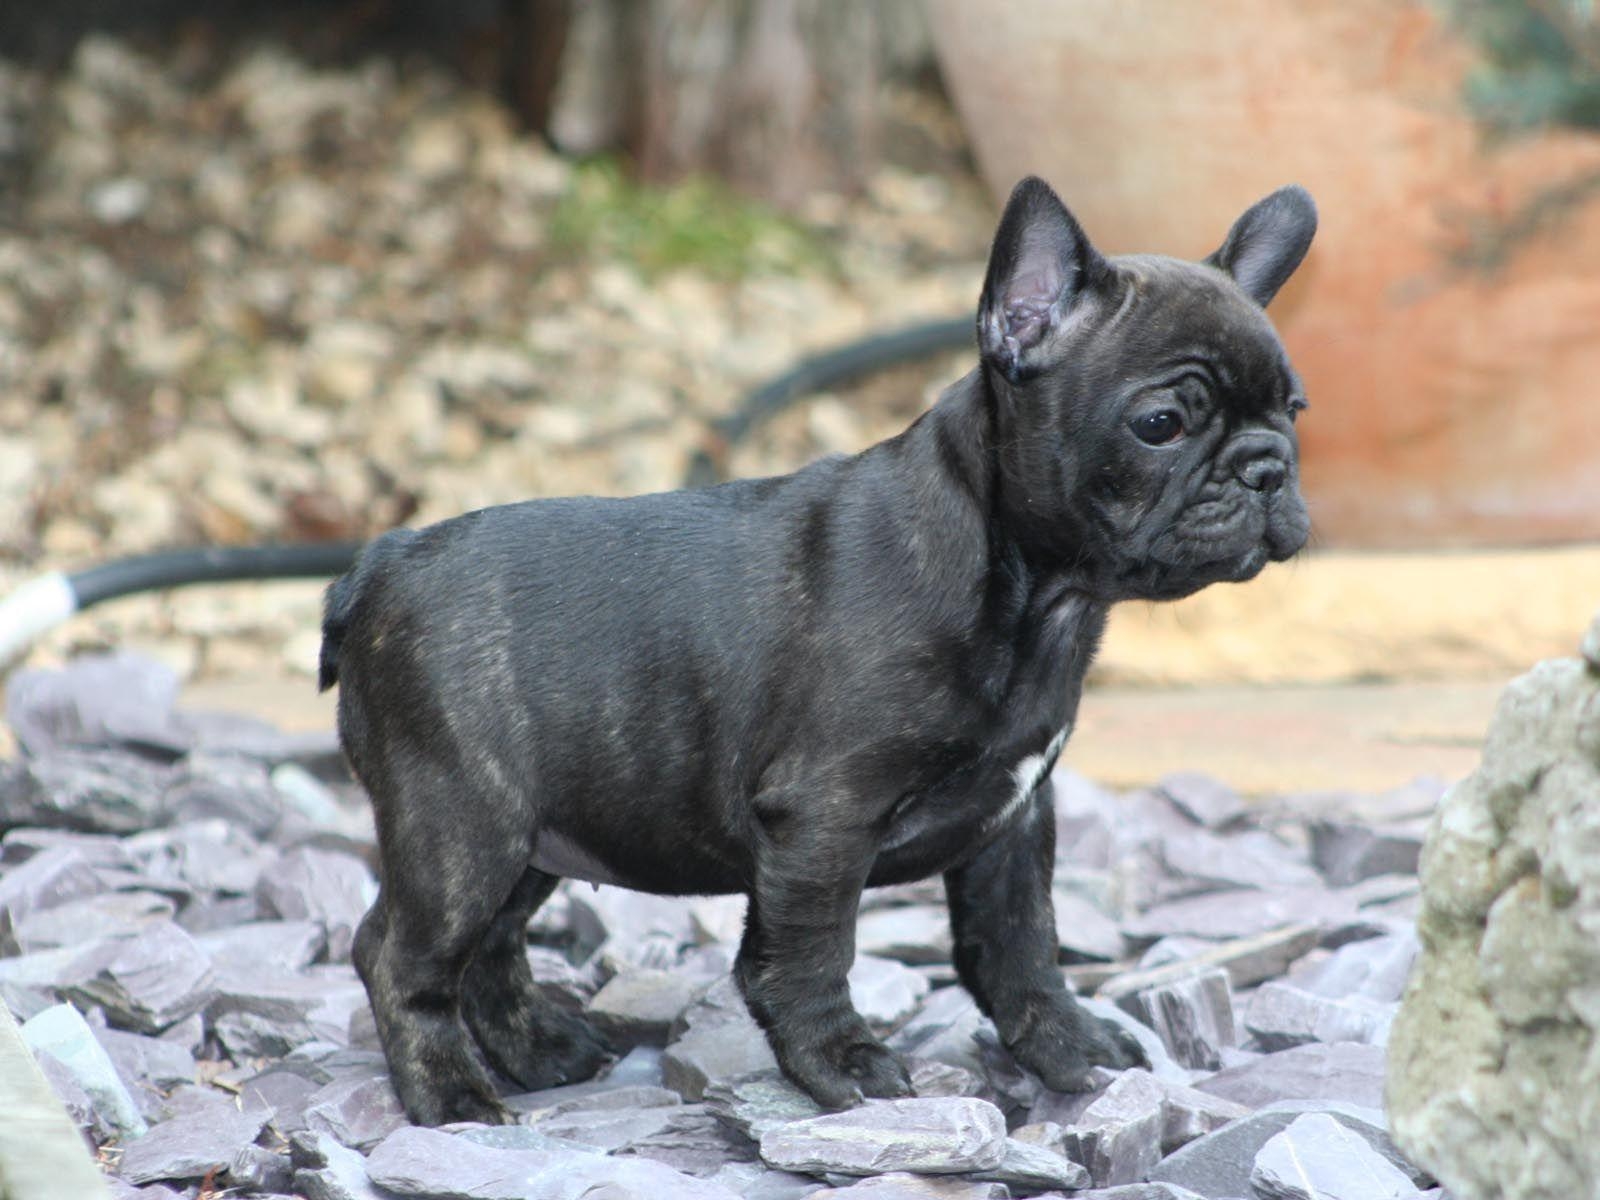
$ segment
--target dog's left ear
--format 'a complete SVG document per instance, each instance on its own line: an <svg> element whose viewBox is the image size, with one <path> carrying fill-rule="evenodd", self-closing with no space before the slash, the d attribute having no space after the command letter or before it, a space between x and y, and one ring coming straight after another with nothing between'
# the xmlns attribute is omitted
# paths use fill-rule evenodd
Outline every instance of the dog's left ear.
<svg viewBox="0 0 1600 1200"><path fill-rule="evenodd" d="M1067 314L1105 269L1105 262L1089 242L1077 222L1051 188L1041 178L1028 176L1015 187L996 232L978 312L978 344L983 357L997 366L1013 382L1035 372L1042 364L1042 347Z"/></svg>
<svg viewBox="0 0 1600 1200"><path fill-rule="evenodd" d="M1234 224L1222 246L1203 261L1226 272L1259 305L1265 307L1303 260L1317 228L1317 211L1310 193L1296 184L1279 189L1250 207Z"/></svg>

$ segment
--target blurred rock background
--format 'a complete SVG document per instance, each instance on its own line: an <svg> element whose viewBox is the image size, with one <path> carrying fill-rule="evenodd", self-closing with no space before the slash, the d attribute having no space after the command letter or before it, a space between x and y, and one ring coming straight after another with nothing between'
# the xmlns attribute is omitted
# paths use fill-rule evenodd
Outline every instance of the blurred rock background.
<svg viewBox="0 0 1600 1200"><path fill-rule="evenodd" d="M577 158L524 129L504 90L475 83L456 57L390 46L361 27L341 38L310 19L207 21L190 13L171 36L91 31L68 50L0 59L0 588L36 572L174 545L347 538L537 494L642 492L680 486L691 455L744 392L810 350L928 317L957 315L974 303L991 218L956 120L925 72L910 66L874 89L873 115L884 146L840 192L810 187L783 209L678 163L672 184L640 184L616 157ZM106 642L152 650L187 674L310 671L318 586L284 583L140 597L86 617L43 654ZM743 474L787 470L823 452L856 449L900 427L964 366L955 358L878 382L862 396L815 398L735 451L729 468ZM557 115L599 145L581 97Z"/></svg>

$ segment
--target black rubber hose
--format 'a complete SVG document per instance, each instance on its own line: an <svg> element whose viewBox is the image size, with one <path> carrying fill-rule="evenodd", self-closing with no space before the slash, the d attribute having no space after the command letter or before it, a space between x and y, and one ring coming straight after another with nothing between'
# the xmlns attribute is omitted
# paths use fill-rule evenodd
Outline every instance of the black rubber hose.
<svg viewBox="0 0 1600 1200"><path fill-rule="evenodd" d="M975 339L975 318L970 315L922 323L868 338L806 358L785 373L749 392L737 411L712 423L712 447L699 450L692 456L684 484L690 487L709 486L724 479L728 449L800 397L855 381L861 377L936 354L971 346Z"/></svg>
<svg viewBox="0 0 1600 1200"><path fill-rule="evenodd" d="M79 610L107 600L151 590L189 584L230 582L247 580L332 577L349 570L363 541L345 541L324 543L284 544L184 549L158 552L115 560L73 574L69 577Z"/></svg>

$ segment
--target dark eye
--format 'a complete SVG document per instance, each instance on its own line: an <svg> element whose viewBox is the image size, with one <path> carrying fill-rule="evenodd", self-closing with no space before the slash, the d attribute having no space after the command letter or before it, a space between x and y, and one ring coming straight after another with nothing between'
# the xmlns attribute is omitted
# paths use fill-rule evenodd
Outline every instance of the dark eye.
<svg viewBox="0 0 1600 1200"><path fill-rule="evenodd" d="M1162 409L1141 414L1130 421L1130 427L1135 436L1148 445L1165 445L1175 440L1184 433L1182 417L1175 409Z"/></svg>
<svg viewBox="0 0 1600 1200"><path fill-rule="evenodd" d="M1288 409L1291 422L1295 419L1299 412L1303 411L1309 407L1308 401L1304 398L1299 396L1295 396L1290 399L1288 403Z"/></svg>

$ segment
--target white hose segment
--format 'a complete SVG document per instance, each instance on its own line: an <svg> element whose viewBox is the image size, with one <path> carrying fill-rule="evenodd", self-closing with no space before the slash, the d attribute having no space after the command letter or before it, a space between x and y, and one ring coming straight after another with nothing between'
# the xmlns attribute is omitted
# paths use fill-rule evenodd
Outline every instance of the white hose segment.
<svg viewBox="0 0 1600 1200"><path fill-rule="evenodd" d="M0 668L22 654L38 637L74 615L77 610L77 600L67 575L61 572L52 572L27 581L0 602Z"/></svg>

